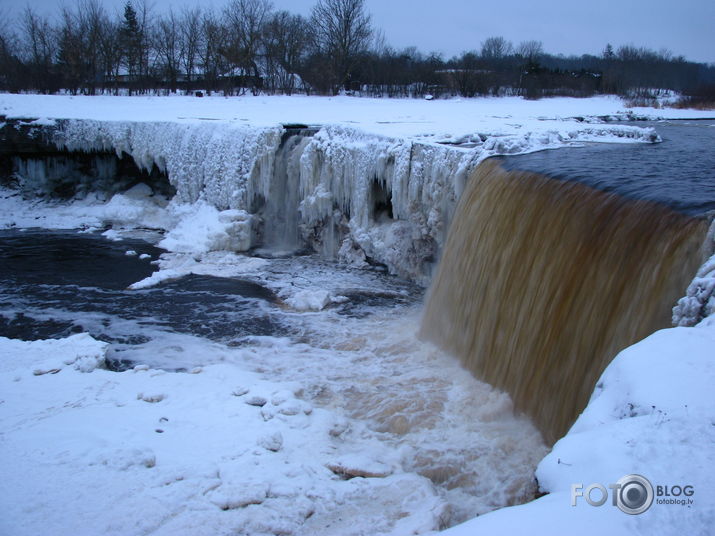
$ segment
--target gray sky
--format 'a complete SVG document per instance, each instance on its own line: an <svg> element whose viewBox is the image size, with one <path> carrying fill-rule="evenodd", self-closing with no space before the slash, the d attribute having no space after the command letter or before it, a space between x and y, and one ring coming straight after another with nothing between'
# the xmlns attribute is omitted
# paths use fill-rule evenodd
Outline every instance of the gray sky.
<svg viewBox="0 0 715 536"><path fill-rule="evenodd" d="M503 36L514 43L533 39L542 41L545 51L555 54L599 54L608 42L614 45L631 44L658 50L663 48L694 61L715 63L715 0L703 0L527 0L365 0L375 25L383 30L387 43L398 49L413 45L424 52L439 51L447 58L462 51L479 48L482 41L489 36ZM28 4L45 13L57 12L61 3L72 6L75 0L0 0L2 11L19 12ZM201 5L219 7L225 4L224 0L150 0L157 12L173 7ZM307 15L315 0L273 0L274 7ZM125 0L100 0L110 10L121 10Z"/></svg>

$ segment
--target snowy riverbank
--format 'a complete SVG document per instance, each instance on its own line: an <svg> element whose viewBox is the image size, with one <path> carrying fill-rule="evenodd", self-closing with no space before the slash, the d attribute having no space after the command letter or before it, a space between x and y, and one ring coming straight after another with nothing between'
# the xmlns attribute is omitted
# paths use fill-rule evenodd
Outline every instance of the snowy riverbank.
<svg viewBox="0 0 715 536"><path fill-rule="evenodd" d="M396 534L426 533L502 505L524 501L533 491L533 466L546 451L531 423L512 416L510 398L473 379L448 356L415 340L416 311L401 310L400 318L391 312L362 320L306 312L306 343L279 337L263 337L237 349L188 335L172 334L136 346L133 357L154 362L202 364L183 372L169 372L143 364L121 373L102 368L108 346L83 333L61 340L26 342L0 338L0 352L7 358L0 365L0 410L2 459L8 460L0 487L0 533L9 534L129 535L134 534Z"/></svg>
<svg viewBox="0 0 715 536"><path fill-rule="evenodd" d="M453 142L479 133L498 134L529 133L572 128L576 130L589 128L582 121L606 118L625 120L630 116L652 119L694 119L713 116L712 112L697 110L628 108L620 98L610 96L586 98L551 98L529 101L519 97L456 99L426 101L418 99L376 99L372 98L283 96L267 97L144 97L86 97L0 94L0 115L11 117L62 119L90 119L102 121L178 122L182 124L214 121L265 127L287 124L330 125L350 126L367 133L393 137Z"/></svg>

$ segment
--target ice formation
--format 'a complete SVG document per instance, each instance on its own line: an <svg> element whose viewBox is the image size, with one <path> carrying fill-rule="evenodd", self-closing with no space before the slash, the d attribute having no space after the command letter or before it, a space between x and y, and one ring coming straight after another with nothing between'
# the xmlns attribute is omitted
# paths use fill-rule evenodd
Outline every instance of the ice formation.
<svg viewBox="0 0 715 536"><path fill-rule="evenodd" d="M172 201L175 224L189 229L200 221L206 223L211 209L215 211L202 243L182 241L182 230L172 227L163 246L177 251L226 249L240 252L256 246L293 250L308 245L328 258L359 264L367 259L386 265L391 272L424 283L428 282L456 203L470 170L490 155L524 152L593 140L657 141L657 136L652 129L612 125L582 125L574 123L536 132L481 134L436 141L368 133L344 124L304 130L221 122L182 123L178 122L103 121L90 119L71 119L30 126L50 143L65 151L104 154L114 151L119 158L130 156L139 168L149 173L156 169L166 174L176 193ZM19 176L39 190L57 172L54 160L44 163L27 159L17 166ZM192 211L178 205L193 205L198 214L181 224L181 215ZM106 175L106 160L98 157L100 176Z"/></svg>
<svg viewBox="0 0 715 536"><path fill-rule="evenodd" d="M715 220L712 221L704 246L705 256L709 257L700 268L687 289L685 296L681 298L673 309L673 315L672 322L674 326L694 326L715 312L715 256L713 252L715 248Z"/></svg>

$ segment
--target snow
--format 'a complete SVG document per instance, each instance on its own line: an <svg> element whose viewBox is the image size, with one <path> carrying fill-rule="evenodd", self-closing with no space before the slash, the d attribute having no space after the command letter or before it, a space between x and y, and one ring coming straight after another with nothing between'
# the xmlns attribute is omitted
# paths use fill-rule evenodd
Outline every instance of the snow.
<svg viewBox="0 0 715 536"><path fill-rule="evenodd" d="M715 312L715 254L713 254L700 268L688 288L684 297L680 299L673 309L673 325L680 326L692 326L698 323ZM713 221L707 235L705 246L706 255L715 251L715 221Z"/></svg>
<svg viewBox="0 0 715 536"><path fill-rule="evenodd" d="M192 205L174 205L175 213L179 223L169 231L161 242L159 246L170 251L185 253L201 253L213 251L245 251L249 249L251 244L251 216L243 210L231 210L219 211L201 200Z"/></svg>
<svg viewBox="0 0 715 536"><path fill-rule="evenodd" d="M167 230L175 226L179 217L172 212L173 205L167 207L167 201L157 196L141 199L133 198L124 194L115 194L108 202L92 194L83 199L70 201L25 199L15 190L0 188L0 228L22 228L73 229L82 228L88 231L99 230L111 225L115 228L110 235L117 236L120 230L140 227ZM181 215L181 205L176 208Z"/></svg>
<svg viewBox="0 0 715 536"><path fill-rule="evenodd" d="M55 374L70 366L81 372L91 372L104 363L107 344L93 339L87 334L83 333L70 336L65 339L54 341L24 341L2 338L0 340L5 358L0 363L0 371L5 374L19 368L31 371L33 375L40 376L49 373ZM6 358L13 355L12 360ZM19 381L18 376L14 379Z"/></svg>
<svg viewBox="0 0 715 536"><path fill-rule="evenodd" d="M319 311L325 308L330 303L331 299L330 292L323 290L319 290L315 291L311 290L303 290L296 293L285 300L288 305L299 311Z"/></svg>
<svg viewBox="0 0 715 536"><path fill-rule="evenodd" d="M4 459L12 459L0 484L4 531L12 533L134 534L150 530L158 534L189 531L193 534L296 532L302 534L421 533L441 527L449 517L445 503L427 479L405 470L405 453L382 446L360 422L340 414L336 408L317 407L298 395L301 382L269 380L245 366L264 352L213 347L228 362L205 365L188 374L168 373L144 365L120 374L101 369L107 345L81 333L64 340L27 342L0 339L1 353L14 359L0 362ZM548 495L524 505L503 508L447 530L443 534L515 534L527 527L536 533L623 534L708 534L715 519L713 477L715 432L711 423L715 408L711 390L715 377L715 321L705 321L696 327L664 329L620 353L603 374L586 409L569 432L540 463L535 476ZM695 491L692 506L655 504L644 514L630 517L608 503L597 508L582 501L572 508L570 492L573 483L609 483L632 473L645 475L654 485L692 485Z"/></svg>
<svg viewBox="0 0 715 536"><path fill-rule="evenodd" d="M274 127L281 124L336 125L351 126L364 132L392 137L455 139L478 132L516 132L542 132L560 124L566 129L573 128L570 118L626 117L629 113L653 119L694 118L708 116L707 112L692 110L640 108L628 108L618 97L606 96L583 99L571 98L552 98L530 101L517 97L432 100L337 97L275 96L210 97L198 98L181 96L167 97L54 96L1 94L0 99L0 114L10 117L54 119L91 119L107 122L125 121L189 123L223 123L248 124L259 127Z"/></svg>
<svg viewBox="0 0 715 536"><path fill-rule="evenodd" d="M149 288L165 281L175 280L190 274L201 275L212 275L220 277L236 277L252 275L270 263L266 260L252 257L241 256L229 251L215 251L200 255L190 253L164 254L155 262L159 265L160 269L147 278L132 284L130 288L136 290Z"/></svg>

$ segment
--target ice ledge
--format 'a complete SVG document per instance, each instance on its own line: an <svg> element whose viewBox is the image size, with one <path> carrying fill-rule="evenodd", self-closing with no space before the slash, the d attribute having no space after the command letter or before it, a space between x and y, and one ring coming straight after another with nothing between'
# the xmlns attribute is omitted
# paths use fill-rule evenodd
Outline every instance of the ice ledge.
<svg viewBox="0 0 715 536"><path fill-rule="evenodd" d="M562 120L507 125L489 124L491 129L473 136L469 149L438 136L393 136L371 133L344 124L321 126L291 159L291 180L298 181L295 204L277 211L298 210L297 230L302 240L327 257L352 262L359 257L386 265L392 273L426 284L446 236L446 231L466 179L477 164L491 155L523 153L593 141L652 142L658 139L653 130L633 126L593 124ZM155 166L166 173L176 192L174 204L208 203L219 211L238 210L255 216L250 225L254 235L247 241L245 227L239 240L223 242L241 244L244 250L261 242L261 227L277 210L264 210L276 191L285 191L287 178L278 173L277 155L290 132L281 125L259 126L234 122L118 121L87 119L59 119L51 121L24 121L25 136L44 140L66 151L107 151L130 155L140 169L150 170Z"/></svg>

